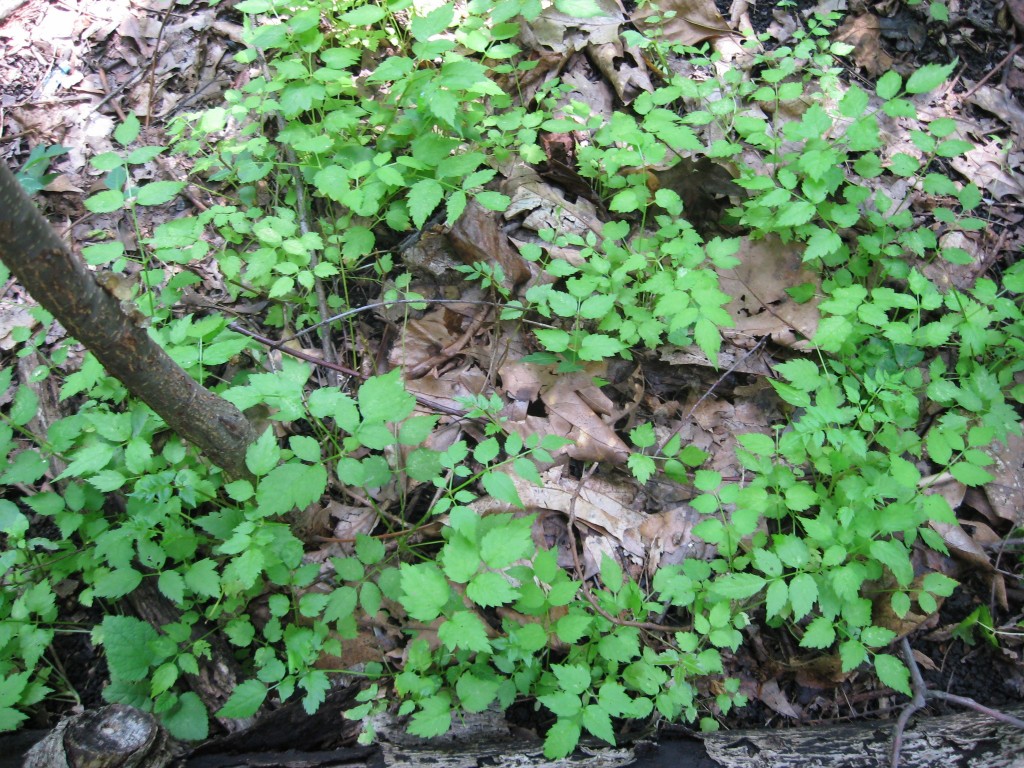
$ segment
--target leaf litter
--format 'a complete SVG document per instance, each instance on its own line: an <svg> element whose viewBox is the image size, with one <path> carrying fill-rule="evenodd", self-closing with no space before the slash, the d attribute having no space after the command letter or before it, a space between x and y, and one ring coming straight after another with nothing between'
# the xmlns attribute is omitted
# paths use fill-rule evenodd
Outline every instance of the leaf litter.
<svg viewBox="0 0 1024 768"><path fill-rule="evenodd" d="M429 230L398 254L420 278L427 298L466 301L385 319L399 330L381 337L369 326L355 348L403 370L420 412L440 415L434 438L441 445L467 427L468 398L499 397L504 435L559 435L571 441L541 473L541 487L509 475L526 509L540 512L535 534L559 548L559 564L571 568L567 542L581 539L583 579L597 574L603 557L615 558L633 577L651 576L660 565L714 557L714 551L691 532L700 516L686 504L686 489L641 487L622 471L630 451L624 439L634 411L651 415L661 445L673 435L709 454L708 467L728 478L743 475L735 459L736 434L772 434L785 410L768 383L775 363L805 353L818 325L818 277L803 269L800 249L778 240L744 242L737 267L719 273L735 328L727 331L717 367L698 347L663 347L656 359L635 361L640 391L625 399L603 363L558 376L551 365L522 362L529 346L516 322L494 319L461 288L455 269L478 262L501 265L507 291L521 292L544 277L520 255L519 245L538 242L540 230L598 234L608 211L555 142L543 167L506 167L501 189L513 202L500 216L472 202L452 226ZM87 158L110 150L115 119L132 110L161 122L184 109L217 103L222 90L245 75L227 54L239 32L214 9L184 9L167 25L128 3L67 3L48 7L31 0L0 23L4 57L0 62L1 152L10 163L41 142L70 147L44 192L52 219L70 228L76 250L96 228L120 232L127 251L138 252L133 233L115 213L80 223L81 199L97 182ZM737 66L736 27L751 23L748 5L735 2L728 22L710 0L663 0L649 11L631 16L616 2L603 0L608 14L593 22L548 10L523 32L541 64L528 95L556 75L574 87L570 97L604 118L652 88L650 68L642 51L624 44L621 32L632 23L643 30L651 13L675 12L663 34L687 45L708 41ZM1014 438L994 451L993 483L970 491L950 477L929 478L931 491L943 494L960 518L956 524L934 524L950 551L949 558L915 549L918 579L930 572L972 573L993 589L1004 610L1010 601L994 559L1004 531L1020 525L1024 494L1024 440ZM976 140L976 147L950 164L961 177L976 184L1007 227L1019 225L1024 197L1024 112L1017 91L977 83L982 77L975 66L974 79L959 75L967 99L950 90L931 107L934 117L955 117L959 134ZM752 651L741 648L732 670L743 678L743 690L783 718L811 718L838 707L838 700L806 697L807 688L843 686L844 693L866 693L863 680L839 673L834 658L803 659L797 649L782 650L787 662L772 665L762 630L751 629ZM894 69L907 72L922 64L922 23L909 15L888 18L886 3L849 16L835 37L853 46L853 61L870 78ZM312 505L306 520L310 557L324 561L339 543L315 544L324 538L344 541L376 528L378 505L355 499L352 505L333 500ZM694 171L684 151L676 163L650 170L660 186L678 191L689 209L735 198L734 169L725 161ZM1021 247L1019 230L1001 239L990 232L943 243L968 255L963 268L946 263L923 266L937 283L969 288L1002 253ZM30 298L9 284L0 298L0 349L11 349L13 329L29 324ZM923 218L938 201L920 189L890 188L888 194ZM876 622L904 635L934 617L912 612L901 620L880 615ZM793 14L775 10L765 28L782 44L795 27ZM228 296L215 264L203 267L202 296ZM915 126L906 117L898 125L882 123L892 152L909 150L895 138ZM179 169L153 162L136 169L139 179L174 177ZM580 488L573 462L599 462L602 472ZM985 28L972 2L964 2L956 22ZM159 208L140 228L145 232L178 214ZM563 135L570 150L591 140L583 127ZM1019 57L1006 63L1003 77L1024 84ZM550 249L550 255L572 263L580 259L572 247ZM660 375L664 366L689 369L683 381ZM373 633L359 633L367 658L375 657ZM568 519L572 504L576 536L558 535ZM507 511L509 505L481 500L481 511ZM38 5L44 16L39 24L26 23ZM1020 3L1007 4L1019 24ZM400 644L391 644L389 654L401 657ZM937 661L918 651L922 664Z"/></svg>

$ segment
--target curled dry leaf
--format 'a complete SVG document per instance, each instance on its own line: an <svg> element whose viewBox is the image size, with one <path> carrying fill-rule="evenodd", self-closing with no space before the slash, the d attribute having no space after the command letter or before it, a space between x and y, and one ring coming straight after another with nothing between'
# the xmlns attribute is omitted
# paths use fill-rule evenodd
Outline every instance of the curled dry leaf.
<svg viewBox="0 0 1024 768"><path fill-rule="evenodd" d="M21 304L3 299L0 303L0 350L6 351L12 349L17 343L11 335L13 330L18 327L31 328L38 324L29 311L31 305Z"/></svg>
<svg viewBox="0 0 1024 768"><path fill-rule="evenodd" d="M486 209L473 199L467 205L465 210L452 227L449 237L452 247L465 264L482 263L487 265L499 264L503 270L506 278L506 288L513 289L527 281L531 274L528 264L511 244L508 237L498 224L498 214Z"/></svg>
<svg viewBox="0 0 1024 768"><path fill-rule="evenodd" d="M1020 148L1024 131L1024 109L1009 89L984 86L974 92L968 99L970 103L996 116L1012 128L1012 134L1016 145Z"/></svg>
<svg viewBox="0 0 1024 768"><path fill-rule="evenodd" d="M504 217L509 220L522 216L521 227L534 231L552 229L557 232L584 236L589 232L600 235L603 226L597 214L596 206L584 196L577 195L574 202L568 201L565 191L544 181L530 166L521 165L512 170L508 179L503 185L503 189L511 198L511 203L504 213Z"/></svg>
<svg viewBox="0 0 1024 768"><path fill-rule="evenodd" d="M1001 140L993 139L984 143L980 143L964 155L949 160L954 169L998 200L1011 196L1024 200L1024 176L1018 171L1024 163L1024 156L1019 152L1006 152Z"/></svg>
<svg viewBox="0 0 1024 768"><path fill-rule="evenodd" d="M712 559L716 554L716 548L693 535L692 528L703 518L689 506L681 505L647 516L640 528L641 539L648 552L647 568L648 574L652 576L660 566L678 564L688 559L696 558L704 560Z"/></svg>
<svg viewBox="0 0 1024 768"><path fill-rule="evenodd" d="M525 438L532 434L546 435L553 434L565 437L574 443L556 452L581 461L607 461L617 464L624 463L630 451L610 425L616 412L614 404L593 382L594 377L603 375L606 365L602 363L591 364L583 371L558 375L554 374L550 367L508 362L499 369L505 393L511 401L505 412L508 418L503 425L507 431L514 431ZM531 402L518 397L533 395L535 391L538 395L547 415L535 416L527 412ZM516 388L510 391L506 382L510 383Z"/></svg>

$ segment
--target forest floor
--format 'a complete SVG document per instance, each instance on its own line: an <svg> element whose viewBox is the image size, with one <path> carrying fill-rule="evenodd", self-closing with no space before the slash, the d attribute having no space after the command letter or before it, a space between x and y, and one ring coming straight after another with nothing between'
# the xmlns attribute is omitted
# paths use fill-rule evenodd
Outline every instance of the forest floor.
<svg viewBox="0 0 1024 768"><path fill-rule="evenodd" d="M0 159L14 169L24 166L34 148L61 145L69 151L53 158L51 178L34 199L76 253L99 229L117 231L130 254L139 250L135 231L121 214L89 214L82 202L98 185L89 158L110 149L113 128L134 112L154 136L174 115L219 104L220 94L240 81L244 69L231 58L240 47L240 18L229 3L176 5L170 14L150 3L125 0L0 0ZM720 3L717 24L768 34L765 46L785 45L811 11L838 11L846 16L836 36L854 46L844 78L869 86L890 69L907 75L927 64L960 61L950 83L932 105L929 117L950 116L965 126L979 147L952 169L981 188L989 227L962 245L976 258L970 266L932 265L931 279L961 288L1018 260L1024 238L1024 53L1016 40L1024 40L1023 0L949 2L950 22L929 21L926 5L908 6L894 0L798 2L792 9L739 0ZM996 708L1024 701L1024 586L1020 581L1024 543L1020 536L1024 498L1024 439L1014 438L999 452L995 482L973 490L952 482L944 491L961 523L943 534L952 554L929 563L962 583L935 616L910 618L898 634L911 634L915 658L930 688L969 697ZM550 406L558 402L577 434L602 435L594 460L611 460L627 427L608 427L606 414L654 410L691 416L680 437L710 453L712 467L726 477L741 473L734 456L735 433L765 429L777 416L766 380L773 360L787 356L784 332L800 321L790 317L779 325L762 315L741 330L752 338L767 339L766 350L751 358L740 345L723 348L724 379L696 349L675 349L602 372L609 383L590 398L570 403L546 382L521 380ZM811 657L782 632L755 630L727 661L727 672L740 678L750 704L720 717L723 727L790 726L894 716L907 701L868 673L841 673L834 657ZM686 516L668 514L686 505L679 488L639 488L607 478L574 514L605 541L584 551L584 570L593 573L601 551L631 551L637 562L678 562L694 548ZM428 361L438 337L454 342L461 334L439 310L415 321L403 342L388 346L382 324L368 319L368 353L409 371ZM82 633L57 647L67 676L85 706L98 706L106 668ZM0 361L11 366L18 345L11 332L29 322L30 300L12 280L0 287ZM609 81L582 55L573 55L561 72L586 84L595 109L614 109L624 84ZM408 382L438 402L451 402L464 382L481 372L471 367L473 340L455 358L460 368L451 374ZM750 266L744 283L760 297L782 296L785 253ZM437 296L452 291L452 275L430 270L429 239L422 249L398 253ZM728 202L713 173L690 185L692 204L712 216ZM151 209L138 224L144 234L202 200L200 191L168 207ZM536 182L533 206L567 199L555 172ZM564 511L564 489L530 489L534 506ZM207 279L208 300L247 317L258 301L234 307L214 279ZM145 166L151 178L177 178L176 159L159 159ZM489 235L485 222L469 222L449 236L470 242ZM64 618L88 626L98 615L69 601ZM318 533L343 539L361 530L333 522ZM34 725L50 725L60 709L42 711ZM663 528L637 535L648 515ZM533 725L531 707L510 715ZM932 702L934 713L954 711Z"/></svg>

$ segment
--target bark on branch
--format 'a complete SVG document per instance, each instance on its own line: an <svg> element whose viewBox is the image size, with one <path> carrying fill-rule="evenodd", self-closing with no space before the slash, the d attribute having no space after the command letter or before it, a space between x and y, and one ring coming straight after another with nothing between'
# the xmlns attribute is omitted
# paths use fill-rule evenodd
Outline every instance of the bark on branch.
<svg viewBox="0 0 1024 768"><path fill-rule="evenodd" d="M161 349L144 328L139 327L122 311L120 302L97 283L92 272L62 244L6 166L0 165L0 261L4 262L25 289L66 328L69 333L93 353L109 373L119 379L133 395L147 404L180 436L197 446L209 460L237 478L245 475L245 449L255 438L254 430L244 415L233 405L197 383Z"/></svg>

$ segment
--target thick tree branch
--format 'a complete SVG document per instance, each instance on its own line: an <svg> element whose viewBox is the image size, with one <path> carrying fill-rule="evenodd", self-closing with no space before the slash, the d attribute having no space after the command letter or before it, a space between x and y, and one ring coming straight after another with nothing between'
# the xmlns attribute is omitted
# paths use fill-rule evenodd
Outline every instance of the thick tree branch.
<svg viewBox="0 0 1024 768"><path fill-rule="evenodd" d="M66 328L71 335L93 352L109 373L119 379L131 393L151 407L180 436L197 446L212 462L238 478L246 474L245 451L256 435L246 417L233 405L198 384L160 348L144 328L138 327L122 310L119 301L100 286L85 265L65 248L7 168L0 164L0 261L4 262L25 289Z"/></svg>

